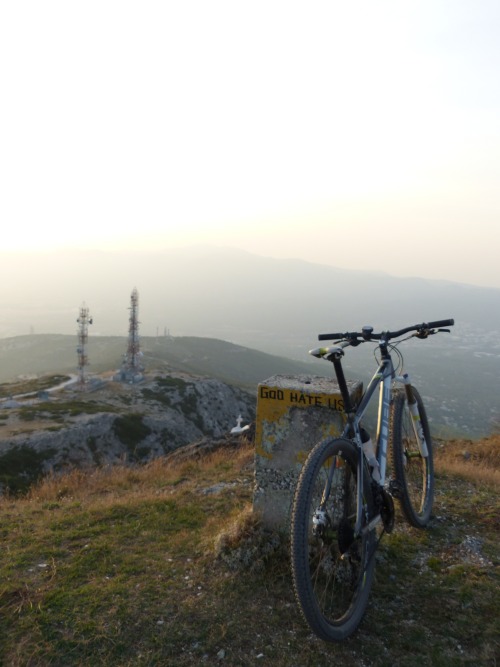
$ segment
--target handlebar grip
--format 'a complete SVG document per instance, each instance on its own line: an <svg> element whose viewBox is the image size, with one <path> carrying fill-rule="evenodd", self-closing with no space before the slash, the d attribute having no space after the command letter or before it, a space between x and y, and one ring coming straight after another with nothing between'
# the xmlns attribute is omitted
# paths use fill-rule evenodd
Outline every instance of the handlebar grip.
<svg viewBox="0 0 500 667"><path fill-rule="evenodd" d="M444 320L429 322L427 324L429 328L436 328L448 326L453 326L454 324L454 319L448 319Z"/></svg>
<svg viewBox="0 0 500 667"><path fill-rule="evenodd" d="M319 334L318 336L318 340L340 340L345 337L345 334L339 333L330 333L326 334Z"/></svg>

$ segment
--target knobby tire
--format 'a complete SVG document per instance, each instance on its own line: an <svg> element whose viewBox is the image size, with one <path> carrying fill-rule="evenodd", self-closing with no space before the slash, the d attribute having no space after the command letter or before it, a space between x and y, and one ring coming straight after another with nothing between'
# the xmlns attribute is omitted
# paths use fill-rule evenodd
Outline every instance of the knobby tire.
<svg viewBox="0 0 500 667"><path fill-rule="evenodd" d="M422 457L417 439L415 435L405 391L398 390L394 395L392 422L392 444L391 449L394 474L399 486L401 495L399 499L401 507L406 518L410 524L416 527L423 528L428 524L431 516L434 493L434 477L432 443L428 421L422 400L417 390L413 387L413 392L417 402L421 422L428 451L428 457Z"/></svg>
<svg viewBox="0 0 500 667"><path fill-rule="evenodd" d="M321 441L311 452L300 474L294 498L291 528L291 550L292 572L296 597L306 621L317 636L326 641L334 642L344 640L356 630L365 613L374 574L375 530L363 531L361 536L354 537L354 526L356 521L357 473L358 450L351 440L340 438ZM331 490L324 506L327 523L321 531L314 530L312 518L320 504L329 470L331 465L335 465ZM363 521L365 526L373 516L373 501L368 471L366 467L363 476Z"/></svg>

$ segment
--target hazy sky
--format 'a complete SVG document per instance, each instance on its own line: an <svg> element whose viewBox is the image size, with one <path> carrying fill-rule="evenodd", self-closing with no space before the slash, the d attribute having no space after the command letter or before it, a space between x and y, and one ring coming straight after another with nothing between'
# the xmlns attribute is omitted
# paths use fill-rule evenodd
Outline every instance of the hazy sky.
<svg viewBox="0 0 500 667"><path fill-rule="evenodd" d="M500 227L500 4L497 0L343 1L304 2L264 0L140 1L6 0L0 4L0 200L1 248L11 250L75 246L106 248L157 248L197 243L238 246L267 256L296 257L318 262L500 287L499 249Z"/></svg>

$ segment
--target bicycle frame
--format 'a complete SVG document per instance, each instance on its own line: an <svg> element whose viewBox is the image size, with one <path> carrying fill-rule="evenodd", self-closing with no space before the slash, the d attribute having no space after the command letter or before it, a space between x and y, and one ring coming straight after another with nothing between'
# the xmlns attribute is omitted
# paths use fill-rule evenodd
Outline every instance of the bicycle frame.
<svg viewBox="0 0 500 667"><path fill-rule="evenodd" d="M413 397L409 375L396 376L392 359L386 341L380 341L379 346L382 357L380 364L371 379L356 409L352 407L341 361L343 353L340 347L332 360L340 390L346 407L347 422L341 437L348 438L356 443L359 452L357 473L359 481L357 499L357 511L355 529L355 534L359 535L361 531L363 500L362 496L363 478L366 472L361 431L361 422L370 403L378 387L379 389L379 398L376 441L376 456L380 473L379 485L384 486L386 481L387 457L389 438L390 411L393 386L393 382L398 382L405 386L411 413L413 425L422 456L428 456L427 448L421 425L416 403ZM329 495L334 470L334 464L328 478L324 499ZM381 519L379 515L372 519L364 530L372 530Z"/></svg>

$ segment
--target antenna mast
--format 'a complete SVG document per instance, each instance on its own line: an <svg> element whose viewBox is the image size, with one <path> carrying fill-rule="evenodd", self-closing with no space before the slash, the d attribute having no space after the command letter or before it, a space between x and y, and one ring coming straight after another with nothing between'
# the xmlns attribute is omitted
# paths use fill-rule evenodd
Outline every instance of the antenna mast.
<svg viewBox="0 0 500 667"><path fill-rule="evenodd" d="M88 325L93 323L93 321L89 314L89 311L84 302L80 308L79 316L76 322L79 324L78 331L78 348L77 346L78 360L79 384L83 387L86 381L85 374L85 367L88 366L88 358L86 350L86 346L88 341Z"/></svg>
<svg viewBox="0 0 500 667"><path fill-rule="evenodd" d="M142 378L143 366L141 362L142 354L140 350L138 313L139 309L139 297L137 289L135 287L131 294L131 299L129 323L129 330L127 350L122 368L122 379L130 381L136 381Z"/></svg>

